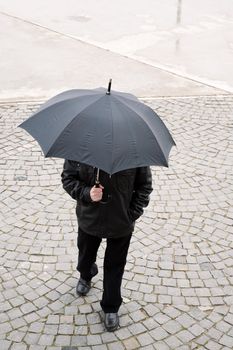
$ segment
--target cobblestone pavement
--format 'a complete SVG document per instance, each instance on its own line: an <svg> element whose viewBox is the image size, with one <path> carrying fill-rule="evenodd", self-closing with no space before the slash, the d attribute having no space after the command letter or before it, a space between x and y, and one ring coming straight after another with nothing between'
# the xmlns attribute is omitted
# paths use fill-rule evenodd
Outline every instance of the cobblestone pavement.
<svg viewBox="0 0 233 350"><path fill-rule="evenodd" d="M229 350L233 348L233 198L232 194L233 176L233 157L232 130L233 95L213 97L154 99L144 101L157 110L172 132L177 144L171 153L170 168L153 168L154 190L151 197L151 202L143 217L138 221L131 245L123 283L124 303L120 310L120 329L113 333L108 333L103 328L99 303L102 285L102 269L104 241L98 256L99 274L93 279L93 288L85 298L75 296L75 288L78 276L76 269L77 254L76 241L77 226L74 208L76 203L62 190L60 177L63 161L58 159L44 159L36 142L27 134L16 126L39 106L33 103L0 104L1 181L0 254L1 304L0 327L0 349L25 350L58 350L77 349L88 350L175 349L184 350L192 349Z"/></svg>

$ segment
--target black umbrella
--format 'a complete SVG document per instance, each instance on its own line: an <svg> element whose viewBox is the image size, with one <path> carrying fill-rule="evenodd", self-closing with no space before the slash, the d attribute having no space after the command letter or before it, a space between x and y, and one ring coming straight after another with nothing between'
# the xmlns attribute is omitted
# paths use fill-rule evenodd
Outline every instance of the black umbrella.
<svg viewBox="0 0 233 350"><path fill-rule="evenodd" d="M101 169L110 174L126 169L151 165L168 166L168 157L171 148L175 143L166 126L155 112L149 107L142 103L134 96L128 93L111 91L111 79L107 91L103 88L89 90L81 90L77 89L66 91L57 95L42 105L40 109L19 126L24 129L34 137L42 148L45 157L57 157L81 162Z"/></svg>

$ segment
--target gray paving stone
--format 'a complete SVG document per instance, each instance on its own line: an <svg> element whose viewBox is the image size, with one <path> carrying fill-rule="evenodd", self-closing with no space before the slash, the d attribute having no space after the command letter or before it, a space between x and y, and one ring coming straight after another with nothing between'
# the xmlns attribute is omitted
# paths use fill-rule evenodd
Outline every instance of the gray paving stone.
<svg viewBox="0 0 233 350"><path fill-rule="evenodd" d="M227 336L225 333L219 341L219 343L230 348L232 348L233 344L233 337Z"/></svg>
<svg viewBox="0 0 233 350"><path fill-rule="evenodd" d="M141 334L136 337L137 341L139 342L140 346L145 346L151 344L155 343L154 342L154 340L149 333L143 333L145 334Z"/></svg>
<svg viewBox="0 0 233 350"><path fill-rule="evenodd" d="M14 343L13 345L12 343L11 349L14 350L26 350L27 349L27 345L22 343Z"/></svg>
<svg viewBox="0 0 233 350"><path fill-rule="evenodd" d="M87 338L87 345L97 345L102 343L101 337L99 335L95 334L96 335L88 335Z"/></svg>
<svg viewBox="0 0 233 350"><path fill-rule="evenodd" d="M27 324L23 318L17 318L11 321L11 325L13 329L17 329L21 327L26 326L26 324Z"/></svg>
<svg viewBox="0 0 233 350"><path fill-rule="evenodd" d="M162 313L159 313L157 314L153 317L155 321L161 325L169 321L170 319L168 316Z"/></svg>
<svg viewBox="0 0 233 350"><path fill-rule="evenodd" d="M71 346L81 346L79 347L86 345L87 345L87 338L86 336L76 335L74 336L72 336L71 339ZM63 345L64 347L64 343L63 341Z"/></svg>
<svg viewBox="0 0 233 350"><path fill-rule="evenodd" d="M92 346L92 350L107 350L107 346L105 344L101 344L101 345Z"/></svg>
<svg viewBox="0 0 233 350"><path fill-rule="evenodd" d="M65 324L60 324L58 331L59 334L73 334L74 330L74 326L73 325Z"/></svg>
<svg viewBox="0 0 233 350"><path fill-rule="evenodd" d="M183 314L179 316L176 318L176 322L177 320L184 328L188 328L195 323L195 322L192 317L191 317L187 314Z"/></svg>
<svg viewBox="0 0 233 350"><path fill-rule="evenodd" d="M41 336L38 341L38 345L42 345L47 346L52 345L54 340L54 336L52 335L45 334L41 335Z"/></svg>
<svg viewBox="0 0 233 350"><path fill-rule="evenodd" d="M140 310L138 310L136 311L131 313L131 315L130 315L134 322L142 321L142 320L146 318L146 314Z"/></svg>
<svg viewBox="0 0 233 350"><path fill-rule="evenodd" d="M154 350L154 346L152 345L147 345L149 346L144 346L139 349L146 350Z"/></svg>
<svg viewBox="0 0 233 350"><path fill-rule="evenodd" d="M226 333L230 330L231 326L229 323L222 321L220 321L216 326L217 329L222 332Z"/></svg>
<svg viewBox="0 0 233 350"><path fill-rule="evenodd" d="M207 331L209 332L207 333L209 337L213 340L214 340L218 341L221 337L222 336L222 332L218 330L214 327L213 327Z"/></svg>
<svg viewBox="0 0 233 350"><path fill-rule="evenodd" d="M7 338L10 340L17 342L21 342L25 336L25 333L20 331L14 330L16 331L13 331L9 334Z"/></svg>
<svg viewBox="0 0 233 350"><path fill-rule="evenodd" d="M89 328L86 326L77 326L79 327L75 327L74 332L74 334L79 335L88 335L89 331ZM92 333L94 332L91 332L92 327L91 329L92 326L93 328L93 325L91 325L90 328L90 333L96 334L99 332Z"/></svg>
<svg viewBox="0 0 233 350"><path fill-rule="evenodd" d="M119 350L117 349L121 350L124 350L124 347L121 342L118 341L113 343L108 344L108 346L109 350Z"/></svg>
<svg viewBox="0 0 233 350"><path fill-rule="evenodd" d="M56 345L61 346L69 346L71 342L71 336L58 335L55 339L55 345L58 346Z"/></svg>
<svg viewBox="0 0 233 350"><path fill-rule="evenodd" d="M11 341L6 340L2 339L4 340L1 340L1 346L2 350L6 350L10 349L10 347L12 343Z"/></svg>
<svg viewBox="0 0 233 350"><path fill-rule="evenodd" d="M114 333L111 333L107 332L109 333L104 333L101 335L102 341L105 345L105 343L110 343L118 340L117 339L117 338Z"/></svg>
<svg viewBox="0 0 233 350"><path fill-rule="evenodd" d="M95 324L100 322L100 317L98 313L94 313L92 314L88 314L87 317L87 323L90 324Z"/></svg>
<svg viewBox="0 0 233 350"><path fill-rule="evenodd" d="M182 327L177 321L171 320L169 321L162 326L164 330L166 330L168 333L173 334L177 333L178 332L182 329Z"/></svg>
<svg viewBox="0 0 233 350"><path fill-rule="evenodd" d="M201 336L195 339L195 342L198 344L204 345L205 344L210 340L209 337L208 337L205 335L201 335Z"/></svg>
<svg viewBox="0 0 233 350"><path fill-rule="evenodd" d="M29 328L30 333L31 332L38 333L42 333L42 331L44 327L44 323L40 322L34 322L33 324L32 322Z"/></svg>
<svg viewBox="0 0 233 350"><path fill-rule="evenodd" d="M2 323L0 329L0 334L2 334L10 332L12 329L12 325L11 327L10 323L6 322L7 323Z"/></svg>
<svg viewBox="0 0 233 350"><path fill-rule="evenodd" d="M102 323L98 324L90 325L89 327L91 335L92 334L102 334L104 330L104 327ZM88 327L87 330L86 335L88 332Z"/></svg>
<svg viewBox="0 0 233 350"><path fill-rule="evenodd" d="M219 344L211 340L206 344L205 343L205 347L210 350L218 350L222 348L222 345Z"/></svg>
<svg viewBox="0 0 233 350"><path fill-rule="evenodd" d="M224 321L232 325L233 325L233 314L229 314L224 317Z"/></svg>
<svg viewBox="0 0 233 350"><path fill-rule="evenodd" d="M49 315L47 321L48 324L58 324L59 322L59 316L57 315Z"/></svg>
<svg viewBox="0 0 233 350"><path fill-rule="evenodd" d="M159 327L155 329L150 332L151 335L156 341L161 340L167 337L168 335L168 333L161 327Z"/></svg>
<svg viewBox="0 0 233 350"><path fill-rule="evenodd" d="M157 328L159 325L153 318L147 318L147 319L143 321L143 325L149 330Z"/></svg>
<svg viewBox="0 0 233 350"><path fill-rule="evenodd" d="M200 336L204 331L205 333L205 329L201 327L197 324L196 324L188 328L188 329L192 334L196 336Z"/></svg>
<svg viewBox="0 0 233 350"><path fill-rule="evenodd" d="M80 305L79 308L80 313L83 314L88 314L92 312L92 307L88 304L83 304L85 305Z"/></svg>
<svg viewBox="0 0 233 350"><path fill-rule="evenodd" d="M137 323L134 323L129 326L128 325L128 330L134 335L140 334L141 333L146 332L146 328L145 327L141 322Z"/></svg>
<svg viewBox="0 0 233 350"><path fill-rule="evenodd" d="M119 340L127 339L127 338L131 337L131 333L130 330L129 330L126 328L121 328L117 330L116 329L115 334ZM145 329L142 330L145 331Z"/></svg>
<svg viewBox="0 0 233 350"><path fill-rule="evenodd" d="M193 334L186 330L183 330L181 331L176 335L182 342L184 344L188 343L196 337Z"/></svg>
<svg viewBox="0 0 233 350"><path fill-rule="evenodd" d="M38 343L38 339L39 339L41 335L36 333L32 333L28 332L25 337L24 340L27 343L25 344L33 345L37 345Z"/></svg>
<svg viewBox="0 0 233 350"><path fill-rule="evenodd" d="M172 336L168 337L168 338L164 340L171 350L172 349L176 349L176 348L178 349L182 344L181 340L180 340L175 336Z"/></svg>

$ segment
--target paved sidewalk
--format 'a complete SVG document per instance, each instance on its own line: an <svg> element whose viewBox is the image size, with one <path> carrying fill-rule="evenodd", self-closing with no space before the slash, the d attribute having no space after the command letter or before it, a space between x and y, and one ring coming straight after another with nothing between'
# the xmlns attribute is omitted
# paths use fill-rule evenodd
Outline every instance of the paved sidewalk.
<svg viewBox="0 0 233 350"><path fill-rule="evenodd" d="M0 324L0 349L23 350L66 350L70 349L93 350L153 349L164 350L174 349L185 350L193 349L228 350L233 348L233 199L232 191L233 179L233 155L232 132L233 95L208 97L153 99L145 101L160 114L170 129L178 146L172 150L169 169L153 168L154 190L151 197L151 202L142 219L138 221L131 245L123 283L124 304L120 310L120 329L113 333L108 333L103 328L99 303L102 286L103 247L99 251L98 262L100 273L93 280L93 287L89 295L83 298L74 295L78 274L75 269L77 260L75 203L62 189L60 179L63 160L55 159L44 159L36 142L22 130L15 127L39 106L34 103L0 104L1 147L0 154L0 182L1 186L0 217L0 292L1 307Z"/></svg>

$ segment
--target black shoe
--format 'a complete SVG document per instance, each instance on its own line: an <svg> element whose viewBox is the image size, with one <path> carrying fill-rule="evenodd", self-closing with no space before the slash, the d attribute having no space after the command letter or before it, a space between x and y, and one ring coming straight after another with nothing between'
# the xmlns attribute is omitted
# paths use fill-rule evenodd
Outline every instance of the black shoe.
<svg viewBox="0 0 233 350"><path fill-rule="evenodd" d="M76 287L76 290L77 294L84 296L88 293L91 287L91 281L86 281L80 277L80 278Z"/></svg>
<svg viewBox="0 0 233 350"><path fill-rule="evenodd" d="M119 326L119 318L118 313L105 313L104 318L104 323L107 331L111 332L116 330Z"/></svg>
<svg viewBox="0 0 233 350"><path fill-rule="evenodd" d="M91 287L91 280L87 281L80 277L80 278L76 287L76 290L77 294L84 296L88 293ZM94 262L91 268L91 273L92 279L98 272L98 268L96 264Z"/></svg>

